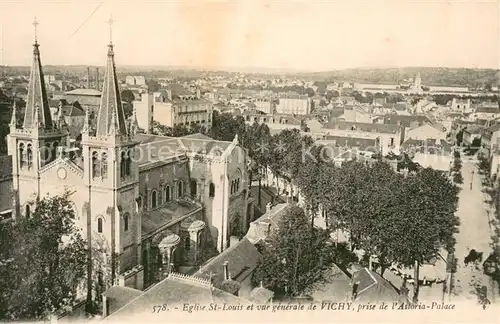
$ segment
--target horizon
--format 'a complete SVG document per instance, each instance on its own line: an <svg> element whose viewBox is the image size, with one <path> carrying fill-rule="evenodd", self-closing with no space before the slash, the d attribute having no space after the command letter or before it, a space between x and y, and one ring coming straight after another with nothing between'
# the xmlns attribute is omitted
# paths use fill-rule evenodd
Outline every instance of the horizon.
<svg viewBox="0 0 500 324"><path fill-rule="evenodd" d="M476 0L465 2L457 0L438 3L428 1L412 2L388 0L378 0L374 2L337 0L333 2L313 2L295 1L291 2L242 0L232 1L146 2L106 0L98 3L91 1L41 2L29 1L1 3L0 18L2 56L0 66L24 67L30 65L34 33L33 20L36 16L39 23L37 30L38 41L41 46L42 62L45 66L103 66L110 36L107 22L112 14L114 21L112 35L118 67L162 67L216 71L273 70L289 73L316 73L354 69L453 68L500 70L500 40L497 2Z"/></svg>

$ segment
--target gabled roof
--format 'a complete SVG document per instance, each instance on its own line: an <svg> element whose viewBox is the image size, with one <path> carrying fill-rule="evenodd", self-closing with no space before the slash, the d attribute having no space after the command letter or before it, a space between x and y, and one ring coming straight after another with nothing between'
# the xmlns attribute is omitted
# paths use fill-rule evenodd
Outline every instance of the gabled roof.
<svg viewBox="0 0 500 324"><path fill-rule="evenodd" d="M385 279L375 272L365 268L353 273L353 282L358 284L356 302L382 302L399 301L400 297L398 291Z"/></svg>
<svg viewBox="0 0 500 324"><path fill-rule="evenodd" d="M414 151L414 153L419 152L419 153L436 154L447 153L451 153L452 147L447 141L440 139L434 139L418 140L410 138L404 142L400 147L405 150L410 149Z"/></svg>
<svg viewBox="0 0 500 324"><path fill-rule="evenodd" d="M242 282L251 275L257 266L261 256L256 247L247 239L243 238L242 240L225 250L220 254L215 257L197 271L194 275L198 277L211 280L215 287L220 287L224 281L224 262L229 261L228 267L231 279L237 282Z"/></svg>
<svg viewBox="0 0 500 324"><path fill-rule="evenodd" d="M323 128L329 129L350 130L354 131L371 132L379 133L396 134L401 131L401 127L397 125L383 124L361 123L342 121L332 121L325 124Z"/></svg>
<svg viewBox="0 0 500 324"><path fill-rule="evenodd" d="M50 109L48 101L40 56L39 44L35 41L33 52L33 57L29 82L27 99L23 127L24 129L33 128L37 128L40 126L44 128L52 128L53 126Z"/></svg>
<svg viewBox="0 0 500 324"><path fill-rule="evenodd" d="M166 304L174 310L175 307L184 303L189 303L193 305L196 303L206 305L212 303L227 304L246 304L249 302L203 283L196 277L180 275L172 275L144 291L140 291L141 294L130 301L120 308L114 313L102 320L107 321L113 321L118 320L121 322L130 320L131 316L138 317L142 320L151 316L149 319L158 321L160 315L166 317L159 321L163 322L168 319L168 311L162 314L152 313L153 306ZM113 304L109 306L113 309Z"/></svg>

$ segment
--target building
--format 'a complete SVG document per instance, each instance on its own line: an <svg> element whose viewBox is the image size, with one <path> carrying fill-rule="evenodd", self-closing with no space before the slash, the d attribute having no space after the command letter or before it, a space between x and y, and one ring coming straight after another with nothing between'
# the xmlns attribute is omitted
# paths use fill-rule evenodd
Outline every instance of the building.
<svg viewBox="0 0 500 324"><path fill-rule="evenodd" d="M312 100L306 95L302 95L292 93L288 94L280 95L279 102L276 107L276 112L280 114L301 115L307 115L311 113L312 109Z"/></svg>
<svg viewBox="0 0 500 324"><path fill-rule="evenodd" d="M100 104L101 98L101 91L94 89L75 89L70 91L65 92L64 97L67 102L71 103L78 102L81 107L86 111L89 110L90 115L96 114Z"/></svg>
<svg viewBox="0 0 500 324"><path fill-rule="evenodd" d="M249 214L247 185L248 181L246 154L236 138L231 142L215 141L207 137L197 135L181 138L174 138L137 134L137 123L135 115L128 124L124 115L114 61L114 45L108 45L107 61L102 92L94 123L87 109L82 132L81 148L71 147L68 127L61 113L55 121L51 116L40 59L39 44L35 42L26 108L22 121L11 118L8 148L12 158L13 218L30 216L35 207L36 198L48 195L58 195L68 192L78 225L92 247L98 248L104 253L99 255L104 260L101 266L94 265L87 278L89 287L98 279L93 296L98 299L106 288L119 281L129 288L142 289L158 281L165 269L164 265L158 262L160 253L168 253L167 269L182 272L189 271L203 262L213 250L224 251L230 244L230 237L235 230L244 231L252 218Z"/></svg>
<svg viewBox="0 0 500 324"><path fill-rule="evenodd" d="M469 99L459 99L454 97L452 100L451 105L451 109L454 111L466 112L470 112L471 110L471 100Z"/></svg>
<svg viewBox="0 0 500 324"><path fill-rule="evenodd" d="M339 121L333 121L324 125L323 132L324 135L328 135L340 137L351 137L360 139L362 138L366 139L377 140L381 151L384 156L390 152L394 152L395 154L399 154L399 148L403 138L403 134L402 127L398 125L382 124L358 123Z"/></svg>
<svg viewBox="0 0 500 324"><path fill-rule="evenodd" d="M213 106L211 102L201 97L200 91L193 93L185 89L181 85L175 84L170 84L165 91L152 93L143 93L140 101L133 101L134 108L137 113L137 120L140 128L141 128L149 131L152 121L156 121L164 126L173 127L177 125L189 126L198 125L210 130L212 123Z"/></svg>
<svg viewBox="0 0 500 324"><path fill-rule="evenodd" d="M426 124L405 130L405 140L410 139L418 140L437 139L442 140L446 140L447 136L447 132L445 131L444 127L438 124L430 124Z"/></svg>
<svg viewBox="0 0 500 324"><path fill-rule="evenodd" d="M453 160L452 147L446 140L428 138L423 140L411 139L406 140L401 146L401 150L406 153L415 162L419 164L424 168L428 167L445 172L449 172L451 168Z"/></svg>

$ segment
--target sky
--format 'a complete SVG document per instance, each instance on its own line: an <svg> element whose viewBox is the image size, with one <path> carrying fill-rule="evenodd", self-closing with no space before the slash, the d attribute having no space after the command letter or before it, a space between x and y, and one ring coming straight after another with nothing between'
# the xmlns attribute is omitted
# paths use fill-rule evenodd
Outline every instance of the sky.
<svg viewBox="0 0 500 324"><path fill-rule="evenodd" d="M34 17L39 23L37 30L43 64L64 65L104 65L110 34L108 21L111 14L114 21L112 30L116 65L157 65L202 68L268 68L285 70L316 71L362 67L399 67L412 66L488 68L500 69L500 1L494 0L479 1L375 0L280 0L234 0L230 1L190 0L175 1L171 0L79 0L75 1L41 0L0 0L0 47L4 47L0 64L11 65L30 65L34 35Z"/></svg>

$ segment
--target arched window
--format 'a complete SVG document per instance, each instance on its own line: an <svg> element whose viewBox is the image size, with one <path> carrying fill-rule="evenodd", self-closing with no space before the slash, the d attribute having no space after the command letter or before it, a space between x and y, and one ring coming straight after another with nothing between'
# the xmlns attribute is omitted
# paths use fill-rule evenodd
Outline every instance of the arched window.
<svg viewBox="0 0 500 324"><path fill-rule="evenodd" d="M20 143L19 148L19 164L21 168L24 166L24 143Z"/></svg>
<svg viewBox="0 0 500 324"><path fill-rule="evenodd" d="M27 145L26 153L26 157L28 169L31 169L32 167L32 158L33 160L32 145L30 144Z"/></svg>
<svg viewBox="0 0 500 324"><path fill-rule="evenodd" d="M108 170L108 162L107 153L105 152L103 152L101 158L101 170L102 178L107 178Z"/></svg>
<svg viewBox="0 0 500 324"><path fill-rule="evenodd" d="M29 218L31 213L30 212L30 205L28 204L26 204L25 209L25 217L28 218Z"/></svg>
<svg viewBox="0 0 500 324"><path fill-rule="evenodd" d="M231 180L230 187L230 194L233 194L234 190L234 180Z"/></svg>
<svg viewBox="0 0 500 324"><path fill-rule="evenodd" d="M137 207L139 211L142 207L143 202L142 197L143 196L139 196L136 201L137 203Z"/></svg>
<svg viewBox="0 0 500 324"><path fill-rule="evenodd" d="M102 233L103 231L103 222L102 218L98 218L97 225L97 229L98 233Z"/></svg>
<svg viewBox="0 0 500 324"><path fill-rule="evenodd" d="M129 213L125 213L123 217L124 217L124 231L128 231L129 227Z"/></svg>
<svg viewBox="0 0 500 324"><path fill-rule="evenodd" d="M151 208L156 208L157 206L157 191L155 190L154 189L151 193Z"/></svg>
<svg viewBox="0 0 500 324"><path fill-rule="evenodd" d="M215 185L212 183L210 183L209 186L209 197L212 198L215 196Z"/></svg>
<svg viewBox="0 0 500 324"><path fill-rule="evenodd" d="M52 146L51 157L51 161L55 160L57 157L57 152L58 142L54 142Z"/></svg>
<svg viewBox="0 0 500 324"><path fill-rule="evenodd" d="M132 152L133 151L129 150L125 161L125 166L126 174L128 177L131 173Z"/></svg>
<svg viewBox="0 0 500 324"><path fill-rule="evenodd" d="M190 242L191 244L190 238L188 235L186 238L185 236L184 243L184 249L185 251L189 251L190 249Z"/></svg>
<svg viewBox="0 0 500 324"><path fill-rule="evenodd" d="M100 175L100 165L99 161L98 152L94 151L92 155L92 177L95 178L99 177Z"/></svg>
<svg viewBox="0 0 500 324"><path fill-rule="evenodd" d="M169 187L168 185L164 187L164 201L165 203L170 201L171 200L170 189L170 185Z"/></svg>
<svg viewBox="0 0 500 324"><path fill-rule="evenodd" d="M193 180L190 181L190 192L192 197L196 197L197 193L197 181L193 179Z"/></svg>
<svg viewBox="0 0 500 324"><path fill-rule="evenodd" d="M178 186L177 195L178 193L177 197L180 198L183 196L183 183L182 181L178 181L178 183L177 188Z"/></svg>
<svg viewBox="0 0 500 324"><path fill-rule="evenodd" d="M124 178L126 174L126 152L122 151L121 153L120 166L120 174L121 178Z"/></svg>

